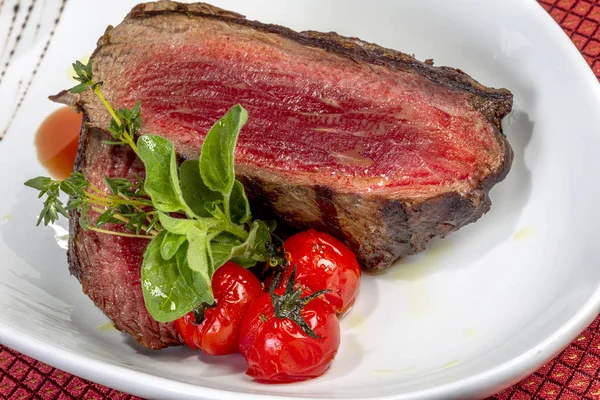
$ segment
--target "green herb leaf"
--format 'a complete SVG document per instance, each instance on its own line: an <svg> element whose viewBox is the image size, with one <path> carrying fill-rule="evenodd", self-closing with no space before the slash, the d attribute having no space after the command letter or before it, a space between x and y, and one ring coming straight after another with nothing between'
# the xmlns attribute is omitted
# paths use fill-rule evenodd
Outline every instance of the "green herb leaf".
<svg viewBox="0 0 600 400"><path fill-rule="evenodd" d="M132 109L122 108L115 112L118 119L118 122L113 116L108 130L114 138L122 140L124 135L128 134L132 139L139 130L141 126L141 101L137 101ZM121 144L125 144L125 142L120 142Z"/></svg>
<svg viewBox="0 0 600 400"><path fill-rule="evenodd" d="M81 83L70 89L71 94L72 93L80 93L85 91L86 89L87 91L88 85L85 83Z"/></svg>
<svg viewBox="0 0 600 400"><path fill-rule="evenodd" d="M48 196L44 203L44 207L37 221L38 226L42 220L46 226L50 223L53 223L58 220L59 214L67 218L69 217L67 212L64 207L62 201L57 198L53 196Z"/></svg>
<svg viewBox="0 0 600 400"><path fill-rule="evenodd" d="M205 280L203 276L191 270L187 262L187 243L180 246L174 257L168 260L163 259L161 252L162 243L167 232L162 232L150 242L145 252L142 267L142 288L146 307L154 319L160 322L169 322L181 317L189 312L203 302L211 304L214 300L210 286L210 282Z"/></svg>
<svg viewBox="0 0 600 400"><path fill-rule="evenodd" d="M228 261L230 261L239 265L246 269L255 266L257 263L257 261L250 258L239 256L241 257L233 257Z"/></svg>
<svg viewBox="0 0 600 400"><path fill-rule="evenodd" d="M174 234L168 231L164 236L164 238L161 244L161 255L165 260L169 260L174 257L177 252L186 240L186 236Z"/></svg>
<svg viewBox="0 0 600 400"><path fill-rule="evenodd" d="M244 248L239 249L242 243L236 236L227 232L222 232L211 241L210 246L213 262L213 266L215 270L232 258L234 251L237 251L239 254L243 254Z"/></svg>
<svg viewBox="0 0 600 400"><path fill-rule="evenodd" d="M124 124L118 122L113 117L112 119L108 130L112 137L115 139L121 140L126 130L126 128ZM124 142L121 141L117 142L113 142L119 144L124 144L122 143Z"/></svg>
<svg viewBox="0 0 600 400"><path fill-rule="evenodd" d="M227 232L223 232L216 237L210 244L214 270L217 269L228 261L231 261L245 268L248 268L255 265L257 261L243 256L247 247L247 243L243 243L235 236Z"/></svg>
<svg viewBox="0 0 600 400"><path fill-rule="evenodd" d="M162 230L162 225L161 227L159 221L159 217L158 212L154 212L146 229L146 233L148 233L154 228L160 226L160 227L159 231Z"/></svg>
<svg viewBox="0 0 600 400"><path fill-rule="evenodd" d="M76 61L72 66L77 76L73 76L74 79L87 85L91 85L93 80L92 69L91 59L85 64L81 63L80 61Z"/></svg>
<svg viewBox="0 0 600 400"><path fill-rule="evenodd" d="M85 212L80 213L80 215L78 219L78 222L80 226L83 230L88 230L91 224L91 223L87 214L87 209L88 209L87 205L84 206Z"/></svg>
<svg viewBox="0 0 600 400"><path fill-rule="evenodd" d="M274 232L275 231L277 226L277 222L274 220L263 220L263 221L267 226L270 232Z"/></svg>
<svg viewBox="0 0 600 400"><path fill-rule="evenodd" d="M218 235L211 241L210 246L215 270L229 260L234 262L247 268L253 266L259 261L266 261L270 258L269 245L271 242L271 236L268 226L262 221L256 219L253 223L247 239L243 242L234 235L228 232L223 232Z"/></svg>
<svg viewBox="0 0 600 400"><path fill-rule="evenodd" d="M159 212L159 220L163 228L169 232L179 235L186 235L196 224L194 220L182 218L174 218L166 214Z"/></svg>
<svg viewBox="0 0 600 400"><path fill-rule="evenodd" d="M188 215L192 214L183 199L180 187L175 153L173 143L163 138L152 135L145 135L140 137L137 144L140 157L145 165L146 172L146 176L144 188L151 198L156 209L165 212L173 212L184 211Z"/></svg>
<svg viewBox="0 0 600 400"><path fill-rule="evenodd" d="M143 183L139 178L134 181L124 178L118 178L105 176L104 179L112 194L116 196L119 195L123 195L128 198L134 198L140 201L147 201L148 205L152 205L149 199L146 199L147 195L143 187Z"/></svg>
<svg viewBox="0 0 600 400"><path fill-rule="evenodd" d="M117 195L120 191L131 186L131 182L127 179L123 178L117 178L105 176L104 179L110 191L113 195Z"/></svg>
<svg viewBox="0 0 600 400"><path fill-rule="evenodd" d="M52 178L40 176L38 177L27 180L24 184L24 185L34 189L42 191L43 190L49 186L49 185L52 181Z"/></svg>
<svg viewBox="0 0 600 400"><path fill-rule="evenodd" d="M147 215L145 212L135 212L131 213L123 214L127 218L129 222L125 223L125 228L135 232L136 234L140 234L143 228L146 221Z"/></svg>
<svg viewBox="0 0 600 400"><path fill-rule="evenodd" d="M186 235L189 245L187 255L187 259L189 266L192 270L202 274L206 281L210 282L214 269L213 267L211 251L208 239L208 229L204 227L199 228L194 226Z"/></svg>
<svg viewBox="0 0 600 400"><path fill-rule="evenodd" d="M108 223L119 222L113 218L114 214L114 209L110 208L103 213L97 218L95 226L98 227L104 224Z"/></svg>
<svg viewBox="0 0 600 400"><path fill-rule="evenodd" d="M234 172L234 152L240 130L247 121L248 115L245 109L240 105L236 105L229 110L209 131L203 143L200 159L200 172L204 182L210 189L227 195L231 192L234 182L235 177Z"/></svg>
<svg viewBox="0 0 600 400"><path fill-rule="evenodd" d="M138 132L141 126L141 101L138 100L134 106L131 110L123 109L120 110L123 121L130 127L129 133L133 138L137 132Z"/></svg>
<svg viewBox="0 0 600 400"><path fill-rule="evenodd" d="M185 160L180 167L180 180L182 195L185 202L196 216L208 218L215 216L215 208L218 203L223 201L223 194L213 191L204 183L200 174L199 164L199 160Z"/></svg>
<svg viewBox="0 0 600 400"><path fill-rule="evenodd" d="M262 220L255 220L246 242L247 247L244 253L244 256L258 261L265 261L269 259L270 253L268 249L268 245L271 241L271 235L268 227Z"/></svg>
<svg viewBox="0 0 600 400"><path fill-rule="evenodd" d="M80 197L85 196L83 192L88 186L89 188L89 183L85 177L79 172L74 171L70 177L68 177L60 183L60 188L63 192L72 197Z"/></svg>
<svg viewBox="0 0 600 400"><path fill-rule="evenodd" d="M245 223L250 220L251 216L250 206L243 186L238 180L235 180L231 193L230 198L229 204L230 210L230 217L232 222L240 225Z"/></svg>
<svg viewBox="0 0 600 400"><path fill-rule="evenodd" d="M27 186L40 191L38 197L40 198L46 195L46 199L43 204L43 208L38 218L36 225L38 225L43 221L46 226L57 221L60 215L68 218L68 213L59 197L60 195L60 191L61 181L57 181L47 177L38 177L29 180L24 183Z"/></svg>

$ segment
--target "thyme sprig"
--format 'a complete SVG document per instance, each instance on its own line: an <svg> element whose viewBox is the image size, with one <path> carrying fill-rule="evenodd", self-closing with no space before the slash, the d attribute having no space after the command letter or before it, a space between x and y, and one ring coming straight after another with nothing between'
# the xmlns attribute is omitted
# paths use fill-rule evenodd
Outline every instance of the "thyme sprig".
<svg viewBox="0 0 600 400"><path fill-rule="evenodd" d="M43 208L37 222L37 226L42 222L46 225L56 222L61 215L68 218L68 210L75 210L79 211L79 223L82 228L109 234L150 239L158 234L161 229L157 211L152 207L152 203L143 189L143 183L139 181L133 182L123 178L114 178L104 177L110 194L93 185L79 172L73 172L71 176L62 181L52 179L48 177L39 177L31 179L25 182L26 186L39 190L39 197L46 195ZM105 223L123 227L132 233L122 232L114 229L109 230L101 228ZM66 206L60 198L61 192L69 196L69 200ZM99 214L93 222L90 217L89 210Z"/></svg>
<svg viewBox="0 0 600 400"><path fill-rule="evenodd" d="M141 102L139 101L134 105L132 109L122 108L115 110L107 100L100 88L103 82L95 82L93 76L91 59L85 64L78 61L72 64L74 70L77 75L72 78L81 83L70 89L70 93L80 93L85 91L89 88L92 89L112 117L110 125L108 129L115 141L107 141L104 143L120 145L124 144L129 145L139 158L139 153L134 139L141 126Z"/></svg>

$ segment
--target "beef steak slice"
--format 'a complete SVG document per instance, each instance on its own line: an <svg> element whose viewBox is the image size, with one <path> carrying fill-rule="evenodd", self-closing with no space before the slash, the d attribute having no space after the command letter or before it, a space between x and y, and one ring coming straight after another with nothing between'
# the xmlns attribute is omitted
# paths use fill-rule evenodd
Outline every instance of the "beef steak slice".
<svg viewBox="0 0 600 400"><path fill-rule="evenodd" d="M115 107L131 107L138 99L142 100L143 133L155 133L172 140L182 158L197 157L203 139L210 126L233 105L240 102L249 112L250 120L242 131L236 151L236 174L246 187L255 215L275 215L296 229L311 227L331 233L347 243L367 270L386 268L399 257L420 252L431 238L442 237L477 219L490 209L489 189L504 178L510 168L513 153L501 129L501 119L511 111L512 96L508 90L486 88L459 70L422 63L406 54L331 33L295 32L282 27L245 20L242 16L204 4L182 4L164 1L137 5L120 25L108 28L92 57L95 81L103 81L103 92ZM140 266L147 241L103 234L81 229L73 212L68 257L71 272L79 279L87 295L111 318L118 329L130 333L141 345L156 349L180 343L172 324L154 322L144 306L140 282ZM65 91L52 99L77 108L85 114L76 166L93 184L106 190L103 175L133 178L144 173L142 164L128 148L103 145L110 116L90 91L76 96Z"/></svg>
<svg viewBox="0 0 600 400"><path fill-rule="evenodd" d="M182 158L197 158L204 137L210 126L232 106L239 102L249 111L249 119L240 136L236 152L236 176L244 183L256 214L273 214L297 229L311 227L334 234L351 248L367 271L386 268L397 258L422 251L431 238L442 237L479 218L490 209L489 189L508 174L513 153L501 129L501 119L512 110L512 95L508 90L487 88L459 70L422 63L409 55L334 33L296 32L279 26L250 21L237 14L200 3L190 4L165 1L137 5L119 26L107 28L92 56L95 80L102 81L105 95L115 107L132 107L137 100L142 100L143 133L154 133L172 140ZM77 96L66 96L86 113L91 127L107 128L111 118L94 94L89 91Z"/></svg>

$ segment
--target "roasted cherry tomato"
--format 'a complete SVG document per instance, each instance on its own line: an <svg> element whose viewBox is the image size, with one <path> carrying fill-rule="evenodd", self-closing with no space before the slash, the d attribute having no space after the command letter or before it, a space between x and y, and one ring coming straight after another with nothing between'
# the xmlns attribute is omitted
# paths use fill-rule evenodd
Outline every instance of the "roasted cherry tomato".
<svg viewBox="0 0 600 400"><path fill-rule="evenodd" d="M305 380L322 375L329 367L337 352L340 342L340 331L339 322L331 305L313 294L302 298L302 289L289 286L285 290L281 288L263 294L252 302L243 319L239 339L239 348L248 363L248 369L246 374L263 383L281 383Z"/></svg>
<svg viewBox="0 0 600 400"><path fill-rule="evenodd" d="M261 283L251 272L232 262L228 262L215 271L211 285L215 299L216 307L205 308L203 321L197 325L195 312L191 312L175 321L175 327L186 345L194 349L200 349L208 355L222 355L234 353L238 350L238 337L242 318L251 301L263 293L263 289Z"/></svg>
<svg viewBox="0 0 600 400"><path fill-rule="evenodd" d="M290 267L284 274L280 282L280 287L286 283L290 273L291 267L296 266L297 270L296 284L304 288L307 293L328 289L332 291L325 294L323 298L334 307L337 314L343 314L353 303L359 286L361 271L353 252L346 247L343 243L330 235L310 229L291 236L284 243L286 254Z"/></svg>

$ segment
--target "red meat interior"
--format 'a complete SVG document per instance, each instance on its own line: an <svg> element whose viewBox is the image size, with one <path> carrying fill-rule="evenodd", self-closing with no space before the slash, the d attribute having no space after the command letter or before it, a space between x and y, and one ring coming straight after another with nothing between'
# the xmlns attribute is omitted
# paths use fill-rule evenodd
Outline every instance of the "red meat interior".
<svg viewBox="0 0 600 400"><path fill-rule="evenodd" d="M191 156L197 155L204 136L213 123L237 102L249 111L249 121L241 133L236 153L238 171L248 172L264 170L297 183L314 183L316 172L320 182L342 191L380 192L400 196L416 196L451 190L469 190L485 172L497 167L498 155L504 152L489 122L469 104L467 95L435 85L420 76L356 62L318 49L300 45L290 41L284 46L267 36L250 38L234 32L206 34L199 32L187 34L185 41L151 42L132 56L127 57L123 84L115 91L117 104L131 106L140 98L145 132L159 133L175 142L180 151Z"/></svg>

